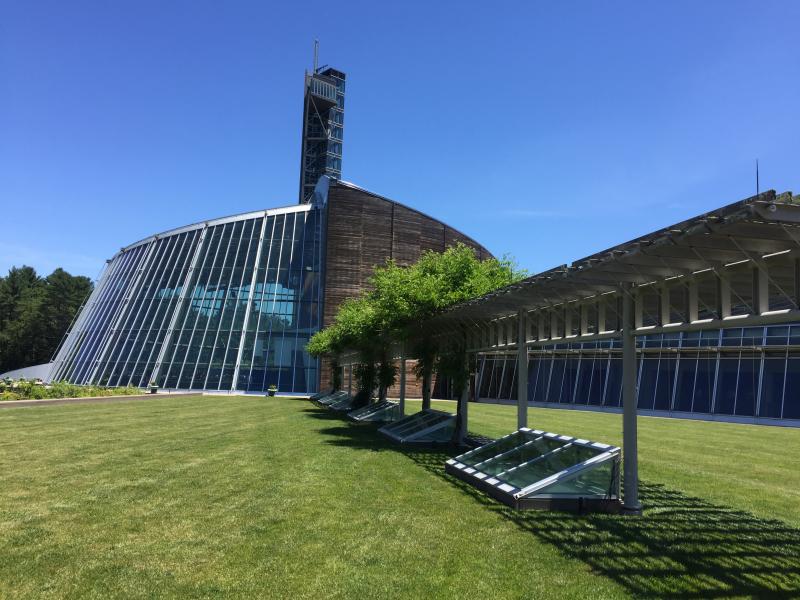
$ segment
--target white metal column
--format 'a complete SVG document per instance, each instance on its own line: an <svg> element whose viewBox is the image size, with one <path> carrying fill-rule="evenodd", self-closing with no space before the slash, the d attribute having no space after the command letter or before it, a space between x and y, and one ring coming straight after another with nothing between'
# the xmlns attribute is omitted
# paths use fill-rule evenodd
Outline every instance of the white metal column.
<svg viewBox="0 0 800 600"><path fill-rule="evenodd" d="M517 406L517 428L527 427L528 389L528 351L526 342L527 320L527 312L523 310L518 311L517 324L517 393L518 397Z"/></svg>
<svg viewBox="0 0 800 600"><path fill-rule="evenodd" d="M622 290L622 338L623 352L622 369L623 415L623 460L624 476L623 503L624 511L629 514L640 514L642 509L638 496L637 410L636 403L636 383L637 367L635 329L635 315L633 295L633 287L629 284L624 284Z"/></svg>

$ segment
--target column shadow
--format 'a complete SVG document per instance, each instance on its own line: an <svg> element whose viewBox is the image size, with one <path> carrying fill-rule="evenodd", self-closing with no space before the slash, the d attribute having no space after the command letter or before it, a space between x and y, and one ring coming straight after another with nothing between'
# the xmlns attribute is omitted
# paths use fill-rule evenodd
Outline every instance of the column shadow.
<svg viewBox="0 0 800 600"><path fill-rule="evenodd" d="M774 519L763 519L745 511L718 505L657 483L640 482L640 493L645 513L640 517L600 514L578 515L569 513L513 510L495 501L470 485L446 474L444 462L461 451L452 446L431 448L396 445L377 433L377 427L343 423L320 430L332 445L402 453L422 468L443 479L476 502L503 516L522 530L555 547L565 556L582 561L595 572L615 581L635 597L648 598L700 599L739 596L761 598L800 598L800 530Z"/></svg>

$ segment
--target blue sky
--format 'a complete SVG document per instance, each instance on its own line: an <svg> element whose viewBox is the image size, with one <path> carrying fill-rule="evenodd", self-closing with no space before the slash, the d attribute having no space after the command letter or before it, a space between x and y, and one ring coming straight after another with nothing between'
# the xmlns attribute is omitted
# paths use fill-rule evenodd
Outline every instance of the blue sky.
<svg viewBox="0 0 800 600"><path fill-rule="evenodd" d="M321 61L348 72L343 178L424 211L473 236L497 254L509 253L534 273L570 261L711 208L749 196L755 191L754 159L760 159L761 187L800 192L800 47L797 36L800 2L436 2L323 2L13 2L0 0L0 272L24 262L47 274L57 266L92 277L122 245L172 227L217 216L294 203L297 195L303 70L311 65L313 38L321 40Z"/></svg>

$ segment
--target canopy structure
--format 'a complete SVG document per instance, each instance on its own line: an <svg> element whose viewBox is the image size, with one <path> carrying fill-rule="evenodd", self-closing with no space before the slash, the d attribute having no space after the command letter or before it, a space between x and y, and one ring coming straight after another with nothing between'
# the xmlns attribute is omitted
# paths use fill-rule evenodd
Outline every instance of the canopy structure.
<svg viewBox="0 0 800 600"><path fill-rule="evenodd" d="M621 337L622 357L624 484L623 504L627 512L639 513L635 385L637 372L636 335L673 331L712 329L800 321L800 197L768 191L661 229L592 255L530 277L515 284L454 307L430 321L430 326L442 344L460 344L472 353L515 352L517 356L518 428L527 427L528 350L564 341L587 341ZM466 430L466 398L462 398L458 412L463 412L461 430Z"/></svg>
<svg viewBox="0 0 800 600"><path fill-rule="evenodd" d="M478 487L497 499L514 508L548 508L574 510L602 509L614 511L619 509L619 475L620 449L609 445L543 431L523 428L518 431L447 461L445 467L447 472Z"/></svg>
<svg viewBox="0 0 800 600"><path fill-rule="evenodd" d="M641 512L638 494L636 382L637 372L636 336L649 334L762 326L800 321L800 197L771 190L669 226L586 257L527 278L519 282L454 307L432 319L427 326L442 346L456 345L473 354L515 354L517 362L517 428L527 428L529 351L561 343L601 341L616 338L621 349L623 428L623 511L634 514ZM459 399L457 424L452 435L462 438L467 429L468 391ZM400 406L404 404L405 369L400 369ZM357 362L357 356L348 355L341 362ZM397 350L401 359L412 358Z"/></svg>

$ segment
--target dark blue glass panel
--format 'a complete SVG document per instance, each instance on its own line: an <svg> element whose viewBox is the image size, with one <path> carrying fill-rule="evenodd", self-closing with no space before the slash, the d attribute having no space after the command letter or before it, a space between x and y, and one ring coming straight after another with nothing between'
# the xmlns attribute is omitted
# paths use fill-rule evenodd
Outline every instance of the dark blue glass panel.
<svg viewBox="0 0 800 600"><path fill-rule="evenodd" d="M608 366L608 358L605 356L597 356L594 360L592 377L588 399L588 404L593 405L602 405L603 401L603 395L606 383Z"/></svg>
<svg viewBox="0 0 800 600"><path fill-rule="evenodd" d="M787 365L783 409L782 418L789 419L800 419L800 358L790 357L787 361Z"/></svg>
<svg viewBox="0 0 800 600"><path fill-rule="evenodd" d="M576 383L576 388L574 400L574 404L588 404L590 388L593 372L593 367L594 357L588 356L579 360L579 368Z"/></svg>
<svg viewBox="0 0 800 600"><path fill-rule="evenodd" d="M608 378L604 399L604 406L619 407L621 403L621 359L612 357L609 361Z"/></svg>
<svg viewBox="0 0 800 600"><path fill-rule="evenodd" d="M681 357L678 366L678 375L676 387L676 393L672 410L679 411L691 411L692 401L694 390L695 376L697 368L697 358L691 357Z"/></svg>
<svg viewBox="0 0 800 600"><path fill-rule="evenodd" d="M654 396L659 372L659 358L656 356L648 357L640 360L641 364L637 404L639 409L653 409Z"/></svg>
<svg viewBox="0 0 800 600"><path fill-rule="evenodd" d="M724 357L719 360L718 373L718 378L714 410L718 414L725 414L729 415L734 414L734 410L738 375L739 362L738 357Z"/></svg>
<svg viewBox="0 0 800 600"><path fill-rule="evenodd" d="M560 401L566 361L564 358L554 358L553 361L547 398L548 402L556 403Z"/></svg>
<svg viewBox="0 0 800 600"><path fill-rule="evenodd" d="M665 354L660 358L658 375L655 392L653 407L656 410L669 411L674 393L675 381L675 376L677 361L677 355Z"/></svg>
<svg viewBox="0 0 800 600"><path fill-rule="evenodd" d="M740 361L739 376L738 381L735 414L739 416L754 416L758 391L760 360L757 356L751 357L743 356Z"/></svg>
<svg viewBox="0 0 800 600"><path fill-rule="evenodd" d="M540 364L537 373L536 385L534 397L537 402L548 402L548 388L550 377L550 373L553 362L552 358L541 358L536 361Z"/></svg>
<svg viewBox="0 0 800 600"><path fill-rule="evenodd" d="M759 417L780 418L784 387L784 382L786 371L786 358L782 356L780 357L767 357L764 361L759 411Z"/></svg>
<svg viewBox="0 0 800 600"><path fill-rule="evenodd" d="M716 358L699 358L698 361L693 400L692 411L698 413L706 413L710 412L714 383L716 364Z"/></svg>

